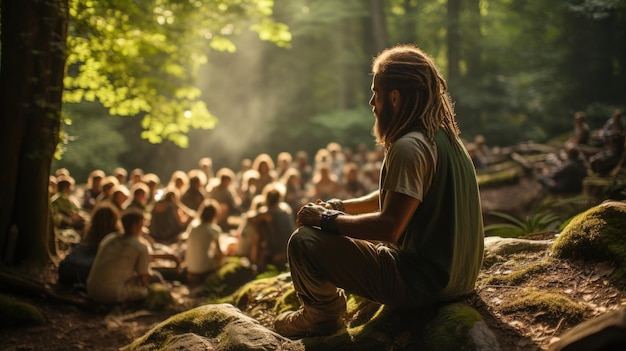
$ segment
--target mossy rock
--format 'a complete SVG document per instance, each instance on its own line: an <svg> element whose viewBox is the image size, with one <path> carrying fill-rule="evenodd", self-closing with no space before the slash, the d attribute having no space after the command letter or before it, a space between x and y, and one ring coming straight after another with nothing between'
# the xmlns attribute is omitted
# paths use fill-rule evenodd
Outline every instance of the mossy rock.
<svg viewBox="0 0 626 351"><path fill-rule="evenodd" d="M37 308L30 304L16 300L6 295L0 294L0 327L2 328L41 325L45 323L45 318Z"/></svg>
<svg viewBox="0 0 626 351"><path fill-rule="evenodd" d="M607 261L613 263L616 269L610 278L614 280L623 280L626 276L626 236L623 228L626 228L626 202L608 201L584 212L574 217L561 233L551 248L554 257L580 259L591 261Z"/></svg>
<svg viewBox="0 0 626 351"><path fill-rule="evenodd" d="M253 319L244 315L232 305L224 304L210 304L197 307L188 311L173 316L155 326L143 336L120 350L126 351L171 350L218 350L238 351L253 350L257 351L286 350L293 350L293 348L284 348L283 345L291 343L291 341L266 329Z"/></svg>
<svg viewBox="0 0 626 351"><path fill-rule="evenodd" d="M479 313L472 307L462 303L444 304L426 309L396 309L381 305L353 294L347 294L346 328L331 336L308 338L298 341L305 345L307 351L318 350L377 350L393 348L395 350L498 350L496 338L484 323ZM261 306L278 314L286 310L294 310L300 307L289 273L285 273L275 277L252 281L221 302L231 303L244 311L253 311Z"/></svg>
<svg viewBox="0 0 626 351"><path fill-rule="evenodd" d="M215 299L218 299L230 295L241 287L255 278L254 272L248 260L244 258L236 257L229 257L219 269L207 277L202 285L194 289L193 293L196 295L205 296Z"/></svg>
<svg viewBox="0 0 626 351"><path fill-rule="evenodd" d="M144 301L144 307L151 311L159 311L164 309L174 303L173 297L167 287L160 283L153 283L148 286L148 294Z"/></svg>
<svg viewBox="0 0 626 351"><path fill-rule="evenodd" d="M446 304L426 309L396 309L386 306L382 306L371 303L361 303L359 312L365 311L364 315L374 312L370 320L362 319L366 322L360 326L359 319L351 319L348 329L325 339L314 338L305 343L308 350L324 350L328 349L345 350L379 350L383 349L406 350L498 350L499 346L495 337L483 321L479 312L467 304L461 303ZM372 310L372 306L378 306Z"/></svg>

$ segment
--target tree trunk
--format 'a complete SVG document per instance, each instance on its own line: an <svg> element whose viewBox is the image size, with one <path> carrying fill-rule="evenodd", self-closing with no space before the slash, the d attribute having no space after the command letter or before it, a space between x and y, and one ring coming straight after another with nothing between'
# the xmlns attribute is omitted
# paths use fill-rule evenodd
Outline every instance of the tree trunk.
<svg viewBox="0 0 626 351"><path fill-rule="evenodd" d="M372 40L370 45L369 50L374 55L385 49L388 44L388 39L383 2L382 0L370 0L371 14L371 38Z"/></svg>
<svg viewBox="0 0 626 351"><path fill-rule="evenodd" d="M0 256L5 263L15 265L28 262L43 262L47 256L48 241L53 233L49 219L48 177L52 159L58 141L60 124L68 17L68 0L3 0L1 4L2 44L0 80L0 100L2 144L0 181L3 185L0 195Z"/></svg>
<svg viewBox="0 0 626 351"><path fill-rule="evenodd" d="M361 52L359 39L359 33L362 29L360 20L346 19L337 24L338 29L334 39L335 51L334 49L335 56L337 95L337 108L341 110L346 110L361 106L362 100L357 98L362 91L362 86L360 83L362 80L361 76L354 73L359 72Z"/></svg>
<svg viewBox="0 0 626 351"><path fill-rule="evenodd" d="M460 38L459 27L460 5L460 0L448 0L447 7L447 53L448 65L447 80L453 84L459 80L460 76L459 66L460 56Z"/></svg>
<svg viewBox="0 0 626 351"><path fill-rule="evenodd" d="M423 6L423 2L419 1L416 3L414 3L410 0L404 0L402 5L404 9L404 15L401 21L399 26L400 30L399 37L399 42L404 43L419 43L418 22L419 15L422 10Z"/></svg>
<svg viewBox="0 0 626 351"><path fill-rule="evenodd" d="M482 62L481 58L482 54L481 13L480 14L479 0L468 0L465 4L467 7L465 12L467 15L467 24L464 25L463 36L461 47L463 46L462 55L467 63L467 74L463 74L466 83L471 84L478 89L477 84L483 80L481 78L483 73Z"/></svg>

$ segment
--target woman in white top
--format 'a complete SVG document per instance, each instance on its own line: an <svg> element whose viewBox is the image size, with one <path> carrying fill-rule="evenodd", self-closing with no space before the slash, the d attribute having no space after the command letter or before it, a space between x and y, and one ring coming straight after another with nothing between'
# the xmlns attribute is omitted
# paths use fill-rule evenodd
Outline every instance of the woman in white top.
<svg viewBox="0 0 626 351"><path fill-rule="evenodd" d="M187 249L185 255L185 264L187 271L188 280L190 284L203 280L207 275L221 266L224 255L221 250L219 240L222 230L217 224L217 213L220 206L214 199L208 199L204 201L199 210L200 216L191 223L188 229L189 235L187 241Z"/></svg>

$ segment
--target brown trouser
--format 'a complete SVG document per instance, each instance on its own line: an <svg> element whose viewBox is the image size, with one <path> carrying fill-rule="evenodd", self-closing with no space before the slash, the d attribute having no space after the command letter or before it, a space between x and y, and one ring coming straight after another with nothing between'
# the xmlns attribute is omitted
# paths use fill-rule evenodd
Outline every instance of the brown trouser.
<svg viewBox="0 0 626 351"><path fill-rule="evenodd" d="M416 296L408 291L406 284L398 269L397 253L394 249L367 241L354 239L339 235L328 234L316 229L308 227L300 227L292 235L288 244L288 258L293 282L295 289L306 304L319 309L331 309L344 299L338 288L376 302L393 306L416 306Z"/></svg>

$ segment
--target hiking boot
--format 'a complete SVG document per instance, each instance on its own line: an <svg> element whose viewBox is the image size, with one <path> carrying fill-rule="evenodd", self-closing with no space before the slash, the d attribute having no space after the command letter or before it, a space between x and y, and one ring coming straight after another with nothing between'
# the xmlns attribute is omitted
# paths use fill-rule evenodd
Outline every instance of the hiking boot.
<svg viewBox="0 0 626 351"><path fill-rule="evenodd" d="M328 335L333 334L346 325L343 316L345 308L339 313L330 313L304 305L296 311L288 311L281 314L275 319L274 326L274 330L279 334L286 337L306 337Z"/></svg>

